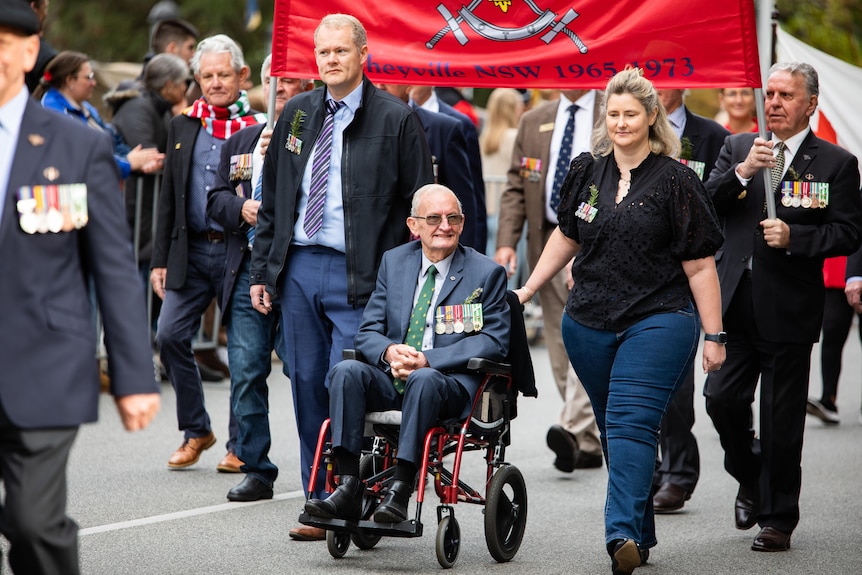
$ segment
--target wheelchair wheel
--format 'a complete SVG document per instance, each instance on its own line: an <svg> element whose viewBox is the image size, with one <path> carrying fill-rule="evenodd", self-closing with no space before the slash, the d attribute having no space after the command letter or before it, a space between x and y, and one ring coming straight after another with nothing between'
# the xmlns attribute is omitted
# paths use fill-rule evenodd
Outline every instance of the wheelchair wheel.
<svg viewBox="0 0 862 575"><path fill-rule="evenodd" d="M350 545L351 537L349 533L338 532L329 530L326 533L327 548L331 556L336 559L341 558L345 555Z"/></svg>
<svg viewBox="0 0 862 575"><path fill-rule="evenodd" d="M369 478L382 470L382 459L369 454L365 454L360 458L359 475L360 479L364 480ZM358 549L365 550L372 549L381 539L380 535L372 534L371 533L352 533L351 539ZM361 516L364 520L371 518L379 502L376 496L367 493L363 496Z"/></svg>
<svg viewBox="0 0 862 575"><path fill-rule="evenodd" d="M451 515L447 515L439 521L436 542L436 553L439 564L444 568L451 568L456 561L460 550L460 527L455 517Z"/></svg>
<svg viewBox="0 0 862 575"><path fill-rule="evenodd" d="M525 530L527 515L527 495L525 483L521 473L515 466L504 466L499 468L493 476L487 489L484 523L486 543L492 557L499 562L506 562L512 559L518 551Z"/></svg>

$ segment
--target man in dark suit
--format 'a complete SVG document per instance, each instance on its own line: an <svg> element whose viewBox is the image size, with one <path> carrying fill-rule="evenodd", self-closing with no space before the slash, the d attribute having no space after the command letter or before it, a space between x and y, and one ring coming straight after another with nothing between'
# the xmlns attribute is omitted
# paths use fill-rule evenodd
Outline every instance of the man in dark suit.
<svg viewBox="0 0 862 575"><path fill-rule="evenodd" d="M435 182L447 186L456 194L464 210L465 220L464 231L461 236L461 244L482 252L487 239L478 237L478 231L482 225L479 220L473 179L467 153L467 144L461 124L455 118L421 108L414 103L413 107L424 129L428 144L433 158ZM392 95L406 103L410 103L410 94L414 87L407 85L379 84L378 88ZM485 219L484 212L480 219Z"/></svg>
<svg viewBox="0 0 862 575"><path fill-rule="evenodd" d="M654 513L669 513L681 509L692 494L699 479L700 463L698 444L692 430L695 421L694 398L694 365L685 380L674 396L663 418L660 431L661 464L654 474L655 493L653 497ZM692 113L683 103L685 91L678 89L661 89L658 93L672 127L681 141L680 161L693 169L703 181L708 177L714 165L725 139L731 133L714 121Z"/></svg>
<svg viewBox="0 0 862 575"><path fill-rule="evenodd" d="M204 96L171 121L151 261L151 283L155 292L163 301L158 323L156 339L162 362L176 392L178 428L184 432L184 441L168 460L168 467L172 469L186 468L196 463L203 452L217 442L205 406L200 374L194 360L192 341L198 331L201 316L217 293L221 293L226 253L223 227L206 215L207 192L214 188L221 147L229 136L243 128L266 120L264 114L253 114L246 93L240 88L250 74L239 46L227 36L218 35L202 40L190 64ZM236 435L236 423L231 410L227 456L216 466L219 470L238 471L240 463L233 452Z"/></svg>
<svg viewBox="0 0 862 575"><path fill-rule="evenodd" d="M353 338L360 325L363 309L371 294L383 252L410 239L402 223L408 214L413 191L433 180L431 157L424 134L414 111L396 99L374 87L362 72L369 54L365 29L355 17L343 14L331 14L324 17L315 32L315 57L324 86L290 99L274 131L273 144L267 151L251 270L251 303L260 313L270 313L273 295L281 301L286 353L300 443L303 488L307 488L320 426L329 414L327 372L341 360L342 349L353 347ZM288 533L294 540L324 539L324 530L300 525Z"/></svg>
<svg viewBox="0 0 862 575"><path fill-rule="evenodd" d="M726 241L717 256L728 357L721 371L710 373L705 385L706 405L725 451L725 468L740 484L735 505L736 528L747 529L758 523L761 528L751 547L757 551L784 551L790 548L790 537L799 520L802 448L812 344L819 339L824 305L823 258L854 253L862 241L862 199L857 159L846 151L814 136L808 122L818 103L818 74L808 63L779 63L770 68L766 90L766 115L771 136L767 141L750 132L728 137L706 185L724 225ZM762 168L771 168L776 217L767 219ZM752 427L751 407L760 378L760 432L758 437Z"/></svg>
<svg viewBox="0 0 862 575"><path fill-rule="evenodd" d="M482 168L481 151L479 146L477 124L467 115L437 96L437 90L430 86L417 85L411 87L410 98L416 105L428 111L438 113L458 121L462 130L466 145L466 150L473 187L474 200L476 215L465 214L468 220L468 226L472 222L473 231L465 229L466 240L472 243L461 242L465 245L469 245L481 253L485 253L488 239L487 220L487 207L485 197L485 187ZM464 209L470 209L466 203Z"/></svg>
<svg viewBox="0 0 862 575"><path fill-rule="evenodd" d="M392 249L384 254L374 291L363 315L363 322L356 336L356 348L369 363L349 359L335 366L330 374L330 409L332 442L340 476L339 487L326 499L309 499L304 508L310 515L358 520L364 489L358 475L365 411L402 410L397 461L392 484L374 514L374 521L396 523L407 519L407 506L417 471L424 470L421 458L425 434L439 418L466 416L482 377L465 369L470 357L485 357L499 361L505 359L509 345L510 315L506 297L506 271L490 259L458 243L465 219L456 195L443 185L431 184L417 190L407 225L419 241ZM463 322L476 312L465 303L481 305L482 327L468 329Z"/></svg>
<svg viewBox="0 0 862 575"><path fill-rule="evenodd" d="M136 430L147 426L159 408L159 389L154 377L146 325L121 199L117 191L120 180L108 138L30 101L23 75L34 66L39 49L39 21L26 1L5 0L0 15L0 135L0 333L0 471L5 494L0 515L0 531L9 542L9 564L17 574L79 574L76 523L66 515L66 463L80 424L96 420L100 392L92 311L87 276L93 279L108 351L111 388L125 429Z"/></svg>
<svg viewBox="0 0 862 575"><path fill-rule="evenodd" d="M589 150L593 128L602 117L600 92L586 90L563 90L559 100L550 102L529 111L521 117L506 185L500 200L499 225L494 259L506 268L510 276L517 271L516 247L527 224L527 257L530 268L535 267L545 244L558 223L556 210L551 207L554 190L558 191L572 158ZM561 320L568 296L571 271L567 268L540 290L544 337L556 386L564 403L557 422L549 428L546 439L548 446L555 454L554 467L568 474L578 468L602 467L603 455L594 413L588 397L570 363L561 336ZM567 124L572 126L568 157L559 158Z"/></svg>
<svg viewBox="0 0 862 575"><path fill-rule="evenodd" d="M271 354L273 350L283 356L280 306L275 301L273 314L260 314L253 308L249 295L249 268L260 200L263 158L269 140L263 134L267 124L259 124L244 129L229 138L222 147L216 185L208 194L207 214L225 230L226 259L222 289L218 296L227 330L227 346L231 377L231 406L238 428L234 453L241 462L241 470L247 476L227 493L227 498L232 501L252 501L271 498L278 469L268 456L271 443L267 379L271 370ZM311 80L270 77L271 54L264 61L261 72L264 99L269 103L271 91L275 91L274 117L278 119L288 99L312 86Z"/></svg>

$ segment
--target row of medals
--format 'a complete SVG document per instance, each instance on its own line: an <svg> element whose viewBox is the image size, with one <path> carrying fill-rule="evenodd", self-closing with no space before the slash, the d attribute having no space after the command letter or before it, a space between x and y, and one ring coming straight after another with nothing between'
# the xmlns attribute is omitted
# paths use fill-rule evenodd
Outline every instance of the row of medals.
<svg viewBox="0 0 862 575"><path fill-rule="evenodd" d="M19 213L19 224L22 230L29 234L66 231L83 228L88 221L87 192L86 184L63 184L57 185L22 187L18 191L17 209Z"/></svg>
<svg viewBox="0 0 862 575"><path fill-rule="evenodd" d="M482 304L462 304L464 305L441 306L437 308L435 328L435 332L439 335L457 333L470 333L474 331L480 331L483 326L483 319Z"/></svg>

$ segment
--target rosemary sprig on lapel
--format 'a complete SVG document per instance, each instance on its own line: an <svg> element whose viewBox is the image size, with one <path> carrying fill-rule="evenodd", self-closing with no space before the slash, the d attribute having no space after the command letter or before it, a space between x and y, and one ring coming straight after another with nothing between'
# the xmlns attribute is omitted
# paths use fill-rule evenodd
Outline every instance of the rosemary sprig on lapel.
<svg viewBox="0 0 862 575"><path fill-rule="evenodd" d="M693 147L692 143L688 137L681 137L681 145L680 158L686 160L692 159Z"/></svg>
<svg viewBox="0 0 862 575"><path fill-rule="evenodd" d="M306 112L300 109L297 109L294 114L293 118L290 125L290 135L295 138L299 138L301 131L303 121L307 114Z"/></svg>
<svg viewBox="0 0 862 575"><path fill-rule="evenodd" d="M478 287L472 292L470 296L465 299L464 304L471 304L475 302L477 298L481 295L483 291L483 287Z"/></svg>
<svg viewBox="0 0 862 575"><path fill-rule="evenodd" d="M787 169L786 176L789 178L793 181L801 181L801 177L800 175L792 165Z"/></svg>
<svg viewBox="0 0 862 575"><path fill-rule="evenodd" d="M589 206L594 207L597 201L599 191L594 183L589 185L590 197L587 203Z"/></svg>

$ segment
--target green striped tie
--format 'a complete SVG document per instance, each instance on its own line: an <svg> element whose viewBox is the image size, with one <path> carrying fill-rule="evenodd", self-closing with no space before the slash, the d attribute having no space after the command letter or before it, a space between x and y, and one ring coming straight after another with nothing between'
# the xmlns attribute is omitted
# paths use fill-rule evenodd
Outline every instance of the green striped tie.
<svg viewBox="0 0 862 575"><path fill-rule="evenodd" d="M435 278L437 271L435 265L430 265L426 273L426 280L420 292L419 296L413 309L407 334L404 343L418 350L422 350L422 344L428 312L431 302L434 290L435 282ZM399 379L394 379L394 385L398 393L403 395L405 382Z"/></svg>

